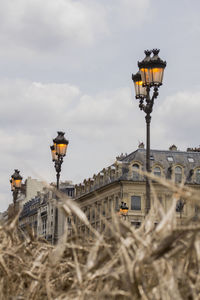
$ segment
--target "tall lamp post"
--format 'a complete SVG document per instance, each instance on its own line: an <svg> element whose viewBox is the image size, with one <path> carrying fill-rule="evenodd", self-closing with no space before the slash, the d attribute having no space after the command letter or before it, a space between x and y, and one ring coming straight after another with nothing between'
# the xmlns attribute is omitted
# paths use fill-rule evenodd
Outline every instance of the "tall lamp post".
<svg viewBox="0 0 200 300"><path fill-rule="evenodd" d="M164 73L164 70L166 66L166 62L161 59L158 55L160 50L158 49L151 50L146 50L145 53L146 57L140 62L138 62L139 71L134 75L132 73L132 79L134 83L135 89L135 97L140 100L139 103L139 108L145 112L146 116L145 115L146 123L146 171L151 173L150 166L150 130L151 114L153 110L154 101L158 96L158 92L159 88L162 84L163 77ZM146 176L146 209L145 213L148 214L150 207L150 182L148 176ZM153 88L153 92L152 97L150 94L151 88ZM153 56L150 55L153 53Z"/></svg>
<svg viewBox="0 0 200 300"><path fill-rule="evenodd" d="M11 175L10 184L11 182L11 190L13 194L14 211L15 213L16 211L16 203L19 191L20 191L22 182L22 177L19 173L21 172L17 169L15 169L13 175Z"/></svg>
<svg viewBox="0 0 200 300"><path fill-rule="evenodd" d="M53 141L54 145L50 146L52 156L52 160L54 163L54 165L56 172L57 183L56 184L57 190L59 190L59 182L61 170L61 168L63 161L64 156L66 155L67 147L69 143L69 142L64 136L65 133L60 131L57 131L58 135ZM54 239L54 244L56 244L58 239L58 208L56 205L55 212L55 220Z"/></svg>
<svg viewBox="0 0 200 300"><path fill-rule="evenodd" d="M64 156L66 155L67 147L69 143L69 142L64 136L65 133L60 131L58 131L58 136L54 139L53 140L54 145L50 146L52 156L52 160L54 163L55 168L56 172L57 183L56 186L59 191L59 182L61 170L61 168L63 161Z"/></svg>

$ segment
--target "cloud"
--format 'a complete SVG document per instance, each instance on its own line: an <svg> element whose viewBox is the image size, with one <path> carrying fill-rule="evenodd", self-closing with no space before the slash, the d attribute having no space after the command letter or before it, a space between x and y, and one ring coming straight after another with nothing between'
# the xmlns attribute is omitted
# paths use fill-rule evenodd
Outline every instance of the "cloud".
<svg viewBox="0 0 200 300"><path fill-rule="evenodd" d="M142 0L138 1L128 0L97 1L85 0L79 0L75 1L71 0L45 0L41 1L37 0L19 0L13 1L1 0L0 23L0 40L4 50L11 51L18 48L22 51L33 52L48 52L53 53L58 50L67 51L75 47L80 47L91 46L102 41L105 37L109 38L112 33L116 31L116 26L120 24L124 27L135 25L137 27L146 19L148 6L150 0Z"/></svg>
<svg viewBox="0 0 200 300"><path fill-rule="evenodd" d="M31 133L36 134L40 133L44 134L47 130L51 131L55 128L61 128L68 127L73 129L77 134L81 136L82 129L87 127L89 131L89 136L95 139L99 132L102 132L102 137L108 135L109 129L119 125L119 123L123 123L132 108L130 88L123 88L109 92L100 93L93 96L82 93L78 87L65 83L61 84L51 83L43 83L20 80L7 80L0 82L0 97L5 100L0 103L1 128L13 135L13 128L15 133L19 134L23 133L27 134ZM7 138L4 135L3 139ZM10 140L14 143L16 141ZM15 134L15 138L18 138Z"/></svg>
<svg viewBox="0 0 200 300"><path fill-rule="evenodd" d="M149 6L150 4L150 0L142 0L138 1L130 0L117 0L113 1L107 1L106 6L107 4L108 10L109 12L110 10L110 15L112 15L112 22L113 20L116 27L116 24L120 24L121 27L129 27L129 26L137 28L150 16Z"/></svg>
<svg viewBox="0 0 200 300"><path fill-rule="evenodd" d="M80 45L89 45L93 43L96 38L107 33L104 8L96 2L92 3L91 1L55 0L45 0L41 1L37 0L17 0L13 2L3 0L1 4L0 20L0 31L1 39L9 43L18 44L18 46L32 48L33 50L48 51L58 48L63 45L70 47L70 43Z"/></svg>
<svg viewBox="0 0 200 300"><path fill-rule="evenodd" d="M59 124L59 118L66 107L70 107L70 105L75 105L72 102L80 93L78 88L74 86L66 84L45 84L20 80L12 81L7 80L0 83L0 97L5 100L1 102L1 120L0 122L2 126L12 130L14 123L15 125L15 130L21 130L26 131L31 129L34 130L41 124L44 128L53 125L56 118Z"/></svg>
<svg viewBox="0 0 200 300"><path fill-rule="evenodd" d="M155 112L153 112L153 126L152 131L156 131L157 135L154 136L154 140L156 145L169 146L173 143L177 145L179 149L184 150L188 147L195 147L199 145L199 135L198 131L199 125L200 95L199 91L194 92L188 91L181 91L183 92L178 92L165 98L163 102L159 102L159 99L157 100Z"/></svg>

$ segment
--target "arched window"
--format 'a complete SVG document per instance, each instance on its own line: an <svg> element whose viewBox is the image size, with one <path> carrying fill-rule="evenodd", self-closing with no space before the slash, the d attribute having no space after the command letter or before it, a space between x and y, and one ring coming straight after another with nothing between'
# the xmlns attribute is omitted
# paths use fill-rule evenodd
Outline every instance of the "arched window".
<svg viewBox="0 0 200 300"><path fill-rule="evenodd" d="M159 167L155 167L153 171L154 172L154 176L155 174L156 176L161 177L161 168Z"/></svg>
<svg viewBox="0 0 200 300"><path fill-rule="evenodd" d="M182 168L178 166L176 167L175 168L175 182L176 182L180 183L182 180Z"/></svg>
<svg viewBox="0 0 200 300"><path fill-rule="evenodd" d="M139 180L139 175L138 171L139 169L139 165L137 164L133 164L132 168L133 170L133 180L137 180L135 181Z"/></svg>
<svg viewBox="0 0 200 300"><path fill-rule="evenodd" d="M197 169L196 172L196 181L199 185L200 183L200 169Z"/></svg>

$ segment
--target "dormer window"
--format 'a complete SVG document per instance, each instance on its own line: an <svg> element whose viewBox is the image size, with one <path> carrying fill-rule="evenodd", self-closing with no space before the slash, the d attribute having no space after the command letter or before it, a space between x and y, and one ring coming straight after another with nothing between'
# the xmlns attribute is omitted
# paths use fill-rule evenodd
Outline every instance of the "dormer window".
<svg viewBox="0 0 200 300"><path fill-rule="evenodd" d="M200 184L200 168L196 170L196 183Z"/></svg>
<svg viewBox="0 0 200 300"><path fill-rule="evenodd" d="M155 167L153 171L154 175L157 175L155 176L161 177L161 168L159 167Z"/></svg>
<svg viewBox="0 0 200 300"><path fill-rule="evenodd" d="M191 157L188 157L188 161L191 163L195 162L193 161L195 160Z"/></svg>
<svg viewBox="0 0 200 300"><path fill-rule="evenodd" d="M137 180L135 181L139 180L139 175L138 171L139 169L139 165L137 164L133 164L132 168L133 170L133 180Z"/></svg>
<svg viewBox="0 0 200 300"><path fill-rule="evenodd" d="M175 182L180 183L182 180L182 168L178 166L176 167L175 168L175 172L174 170L175 178Z"/></svg>
<svg viewBox="0 0 200 300"><path fill-rule="evenodd" d="M167 159L169 162L173 162L173 157L172 156L168 156Z"/></svg>

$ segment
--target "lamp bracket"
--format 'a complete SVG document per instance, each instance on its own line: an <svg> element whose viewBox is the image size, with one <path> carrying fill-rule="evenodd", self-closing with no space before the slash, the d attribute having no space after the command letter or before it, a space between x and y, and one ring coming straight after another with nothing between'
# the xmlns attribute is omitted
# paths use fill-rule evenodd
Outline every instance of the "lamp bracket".
<svg viewBox="0 0 200 300"><path fill-rule="evenodd" d="M55 169L58 174L61 172L61 166L63 162L63 156L59 154L58 155L57 154L58 158L55 162L54 167L55 165Z"/></svg>
<svg viewBox="0 0 200 300"><path fill-rule="evenodd" d="M148 115L150 115L151 114L153 110L154 100L155 99L157 98L159 94L158 91L158 86L154 86L153 94L151 98L150 91L151 88L148 86L146 86L147 96L144 98L139 98L140 99L139 106L140 110L142 110ZM145 98L146 103L147 104L144 104L144 100Z"/></svg>

